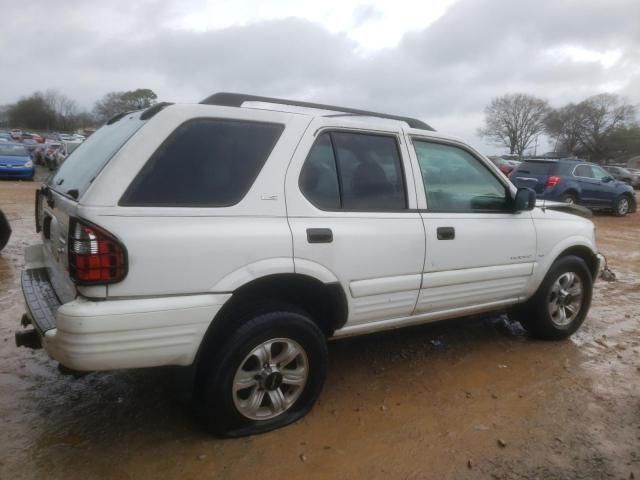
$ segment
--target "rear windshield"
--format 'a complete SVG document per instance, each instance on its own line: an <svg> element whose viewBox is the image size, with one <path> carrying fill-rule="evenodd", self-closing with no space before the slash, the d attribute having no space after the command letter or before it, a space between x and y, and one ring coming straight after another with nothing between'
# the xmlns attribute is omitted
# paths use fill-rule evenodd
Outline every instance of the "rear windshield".
<svg viewBox="0 0 640 480"><path fill-rule="evenodd" d="M28 156L26 149L22 145L8 144L0 144L0 156L18 156L22 157L24 156Z"/></svg>
<svg viewBox="0 0 640 480"><path fill-rule="evenodd" d="M115 154L127 141L145 122L139 119L141 112L126 115L111 125L105 125L99 129L69 155L57 172L49 179L49 186L56 191L64 195L80 198L88 188L93 180Z"/></svg>
<svg viewBox="0 0 640 480"><path fill-rule="evenodd" d="M523 173L535 175L549 175L555 163L551 162L543 162L525 161L517 167L517 173Z"/></svg>

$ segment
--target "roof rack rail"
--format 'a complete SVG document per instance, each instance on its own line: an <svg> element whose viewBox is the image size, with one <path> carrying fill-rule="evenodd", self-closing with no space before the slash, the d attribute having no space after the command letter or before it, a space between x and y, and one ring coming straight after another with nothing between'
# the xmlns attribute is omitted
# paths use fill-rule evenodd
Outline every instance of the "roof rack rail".
<svg viewBox="0 0 640 480"><path fill-rule="evenodd" d="M220 92L212 95L200 102L201 104L236 107L241 107L244 102L251 101L285 105L317 109L328 110L356 115L376 117L406 122L412 128L431 131L435 131L433 128L421 120L409 117L399 116L351 108L306 102L244 94L225 92Z"/></svg>

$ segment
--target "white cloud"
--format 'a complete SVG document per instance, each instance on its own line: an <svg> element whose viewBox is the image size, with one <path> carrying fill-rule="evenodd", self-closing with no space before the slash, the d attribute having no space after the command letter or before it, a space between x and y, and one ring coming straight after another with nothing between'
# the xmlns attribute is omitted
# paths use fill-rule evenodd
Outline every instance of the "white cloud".
<svg viewBox="0 0 640 480"><path fill-rule="evenodd" d="M294 17L307 20L321 25L330 32L343 34L357 43L359 50L364 53L383 48L390 48L396 46L406 32L426 28L446 12L447 8L457 0L431 0L427 2L414 0L397 0L393 2L382 0L366 2L359 0L281 0L273 2L263 2L252 0L236 0L232 2L221 2L217 0L188 0L183 3L183 14L176 13L176 18L169 23L173 28L203 32L254 23L262 21Z"/></svg>
<svg viewBox="0 0 640 480"><path fill-rule="evenodd" d="M0 63L7 72L0 87L0 106L36 91L55 87L88 108L107 91L152 88L162 100L196 102L216 91L233 91L294 98L420 117L437 129L469 139L485 151L496 151L476 137L476 129L482 124L484 107L492 97L521 90L547 99L556 107L604 91L620 92L640 104L640 2L636 0L581 0L578 7L574 0L539 0L531 3L506 0L436 0L428 2L339 0L270 2L243 0L222 3L203 0L110 0L68 0L62 9L49 0L33 0L24 3L14 2L3 7L3 18L11 18L0 31Z"/></svg>

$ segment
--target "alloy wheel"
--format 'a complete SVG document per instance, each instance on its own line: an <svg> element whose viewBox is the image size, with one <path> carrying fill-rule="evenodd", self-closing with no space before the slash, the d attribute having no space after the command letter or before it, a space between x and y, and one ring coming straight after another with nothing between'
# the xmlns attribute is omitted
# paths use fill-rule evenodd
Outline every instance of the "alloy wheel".
<svg viewBox="0 0 640 480"><path fill-rule="evenodd" d="M268 340L253 348L240 364L235 374L232 385L233 402L238 412L247 418L254 420L266 420L279 416L288 410L300 396L308 380L309 374L309 363L306 353L299 343L291 339L285 338L277 338Z"/></svg>
<svg viewBox="0 0 640 480"><path fill-rule="evenodd" d="M552 321L559 326L564 327L570 324L578 315L581 309L583 294L583 285L579 275L573 272L565 272L555 281L550 291L548 298L548 311Z"/></svg>

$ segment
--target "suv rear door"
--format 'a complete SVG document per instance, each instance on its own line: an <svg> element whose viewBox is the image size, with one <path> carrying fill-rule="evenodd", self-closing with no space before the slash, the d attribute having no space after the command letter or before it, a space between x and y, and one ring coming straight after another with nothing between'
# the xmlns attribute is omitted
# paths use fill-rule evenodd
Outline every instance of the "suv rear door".
<svg viewBox="0 0 640 480"><path fill-rule="evenodd" d="M336 126L336 120L318 117L311 123L290 164L286 180L288 218L293 237L294 263L296 272L337 278L347 296L349 311L347 326L366 329L369 322L407 317L413 313L419 291L425 252L425 235L420 215L416 209L416 195L414 181L401 128L395 127L376 131Z"/></svg>

